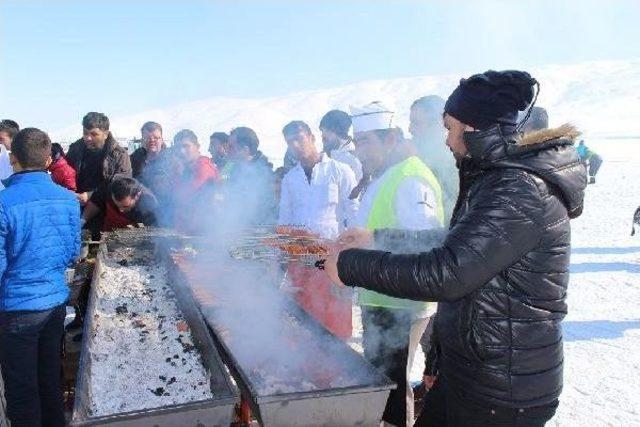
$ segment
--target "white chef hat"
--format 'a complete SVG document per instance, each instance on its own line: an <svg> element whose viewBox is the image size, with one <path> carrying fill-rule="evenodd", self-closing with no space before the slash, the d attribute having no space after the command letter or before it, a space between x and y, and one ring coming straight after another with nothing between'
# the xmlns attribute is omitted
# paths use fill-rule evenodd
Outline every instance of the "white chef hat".
<svg viewBox="0 0 640 427"><path fill-rule="evenodd" d="M379 101L375 101L360 107L354 106L350 106L350 110L351 114L354 134L360 132L364 132L382 129L389 129L393 127L393 120L394 112L392 111Z"/></svg>

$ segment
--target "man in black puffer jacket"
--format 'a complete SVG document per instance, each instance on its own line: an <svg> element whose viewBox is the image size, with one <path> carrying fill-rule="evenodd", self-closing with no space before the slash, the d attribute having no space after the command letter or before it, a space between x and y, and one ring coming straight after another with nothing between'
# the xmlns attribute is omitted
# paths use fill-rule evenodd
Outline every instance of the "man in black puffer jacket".
<svg viewBox="0 0 640 427"><path fill-rule="evenodd" d="M562 368L563 362L561 322L567 311L565 300L569 278L570 230L569 220L581 214L587 177L572 144L577 132L569 125L520 136L516 130L517 114L531 104L536 83L527 73L515 71L499 72L491 71L462 80L447 102L444 119L448 133L447 143L460 162L460 192L448 234L440 245L428 251L414 254L394 254L377 250L349 249L341 252L338 260L327 260L327 272L347 285L363 287L397 297L440 302L435 322L439 351L437 392L443 395L443 408L432 415L442 421L430 425L465 426L542 426L554 415L562 387ZM372 236L363 231L353 230L344 233L341 239L361 246L391 239L419 242L428 238L425 232L380 231Z"/></svg>

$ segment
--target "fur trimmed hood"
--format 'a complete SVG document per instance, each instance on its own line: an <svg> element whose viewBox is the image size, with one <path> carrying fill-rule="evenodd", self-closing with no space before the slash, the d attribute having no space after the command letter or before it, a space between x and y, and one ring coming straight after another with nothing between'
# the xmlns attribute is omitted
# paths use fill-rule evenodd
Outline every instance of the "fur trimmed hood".
<svg viewBox="0 0 640 427"><path fill-rule="evenodd" d="M560 193L571 218L576 217L581 213L584 193L587 183L587 177L585 169L580 162L577 152L573 144L574 139L580 134L572 124L566 124L557 128L545 129L520 135L512 133L504 134L502 129L497 126L485 131L466 133L464 137L471 163L481 171L509 168L524 170L542 179Z"/></svg>
<svg viewBox="0 0 640 427"><path fill-rule="evenodd" d="M573 142L577 137L581 135L581 132L577 130L575 126L569 123L566 123L559 127L555 128L549 128L531 132L521 135L516 138L516 145L521 146L528 146L545 143L552 140L561 139L569 140Z"/></svg>

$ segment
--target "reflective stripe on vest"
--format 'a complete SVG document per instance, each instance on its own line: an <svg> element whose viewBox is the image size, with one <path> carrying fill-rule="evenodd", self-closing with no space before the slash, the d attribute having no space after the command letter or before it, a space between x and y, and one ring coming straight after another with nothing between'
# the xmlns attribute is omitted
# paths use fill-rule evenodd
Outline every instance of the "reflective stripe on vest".
<svg viewBox="0 0 640 427"><path fill-rule="evenodd" d="M393 228L398 226L397 216L395 210L395 204L398 188L405 179L410 178L418 179L433 189L436 197L436 213L438 220L443 227L444 223L444 214L442 190L438 180L429 168L417 156L413 156L394 166L389 170L388 175L375 196L367 222L366 229L373 230L387 228ZM428 303L391 297L372 291L364 289L358 289L358 300L360 305L390 308L418 310L426 310Z"/></svg>

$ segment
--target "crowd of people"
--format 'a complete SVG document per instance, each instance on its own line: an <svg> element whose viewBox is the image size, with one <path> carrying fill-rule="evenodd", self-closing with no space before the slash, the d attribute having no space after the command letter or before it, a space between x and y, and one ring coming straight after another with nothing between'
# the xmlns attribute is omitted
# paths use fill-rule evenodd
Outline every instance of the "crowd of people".
<svg viewBox="0 0 640 427"><path fill-rule="evenodd" d="M248 126L212 132L206 152L194 132L185 128L166 141L161 124L149 120L141 126L141 146L131 154L114 139L107 115L91 111L82 120L82 137L69 146L67 153L43 132L5 119L0 125L0 171L5 189L0 192L0 365L5 385L8 416L14 426L64 425L60 384L60 349L68 290L63 275L79 254L81 228L99 239L101 232L137 225L172 227L186 233L204 233L213 222L217 227L273 224L300 227L336 243L323 271L291 263L288 270L298 304L336 336L347 341L352 335L352 287L357 287L357 303L361 306L364 356L398 385L387 401L382 420L385 425L412 426L416 415L418 426L541 426L555 414L562 383L562 343L560 323L566 311L565 299L570 246L569 219L580 215L587 173L572 142L578 133L569 125L549 130L546 110L534 106L539 85L527 72L488 72L464 79L447 100L434 95L419 98L411 105L409 139L395 123L395 112L379 101L325 113L316 131L303 121L294 120L282 127L284 164L276 170L260 149L258 134ZM419 345L427 356L422 391L427 391L422 408L414 408L414 391L408 377ZM81 325L81 309L68 329ZM599 166L591 153L592 180Z"/></svg>

